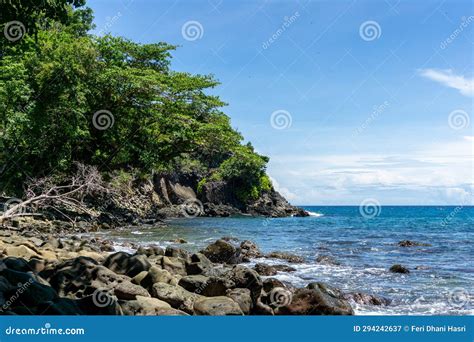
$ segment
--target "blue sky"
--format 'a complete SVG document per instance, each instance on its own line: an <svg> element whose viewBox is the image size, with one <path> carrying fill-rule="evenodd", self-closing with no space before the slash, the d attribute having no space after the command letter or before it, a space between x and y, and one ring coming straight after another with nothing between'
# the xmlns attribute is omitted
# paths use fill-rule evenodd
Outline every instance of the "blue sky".
<svg viewBox="0 0 474 342"><path fill-rule="evenodd" d="M262 153L270 157L268 169L276 187L294 204L358 204L369 197L383 204L473 204L473 108L474 6L471 1L301 1L279 0L257 1L205 0L160 1L132 0L113 1L93 0L88 3L95 12L96 34L107 32L145 43L163 41L181 46L174 54L172 66L175 70L214 75L223 84L212 91L229 104L225 109L235 127Z"/></svg>

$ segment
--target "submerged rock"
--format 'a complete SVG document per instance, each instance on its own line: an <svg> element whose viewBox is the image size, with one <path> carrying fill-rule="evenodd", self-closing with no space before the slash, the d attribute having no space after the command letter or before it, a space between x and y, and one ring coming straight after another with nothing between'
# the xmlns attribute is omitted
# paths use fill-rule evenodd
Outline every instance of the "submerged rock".
<svg viewBox="0 0 474 342"><path fill-rule="evenodd" d="M394 264L396 265L391 266L389 270L390 272L394 273L398 273L407 274L411 272L405 267L399 264Z"/></svg>
<svg viewBox="0 0 474 342"><path fill-rule="evenodd" d="M431 246L430 244L426 243L422 243L414 241L408 240L403 240L399 242L398 241L398 246L403 247L407 247L424 246Z"/></svg>
<svg viewBox="0 0 474 342"><path fill-rule="evenodd" d="M327 265L331 265L336 266L341 264L333 257L328 255L321 255L316 258L316 262L320 264Z"/></svg>

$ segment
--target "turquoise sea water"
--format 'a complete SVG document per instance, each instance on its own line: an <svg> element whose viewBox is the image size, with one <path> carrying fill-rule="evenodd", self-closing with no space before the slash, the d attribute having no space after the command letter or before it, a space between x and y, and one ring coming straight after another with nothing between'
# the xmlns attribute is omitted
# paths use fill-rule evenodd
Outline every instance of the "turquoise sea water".
<svg viewBox="0 0 474 342"><path fill-rule="evenodd" d="M309 206L305 208L314 215L303 218L292 217L272 219L249 217L221 218L199 218L169 220L169 227L132 227L106 235L119 243L133 242L141 244L156 244L164 246L172 244L168 241L178 237L190 242L178 246L193 251L201 249L216 239L225 236L231 236L256 242L265 253L276 250L286 251L303 256L306 260L305 264L294 265L298 271L291 273L280 273L275 277L301 287L313 281L323 281L347 291L360 291L383 296L393 301L388 307L355 305L357 314L474 314L474 207L459 207L383 206L375 217L368 218L363 216L357 206ZM406 239L430 244L432 246L412 247L398 247L397 242ZM316 263L316 258L321 255L332 256L341 265L323 265ZM395 274L387 271L394 264L401 264L411 270L409 274ZM283 263L279 260L259 259L258 262Z"/></svg>

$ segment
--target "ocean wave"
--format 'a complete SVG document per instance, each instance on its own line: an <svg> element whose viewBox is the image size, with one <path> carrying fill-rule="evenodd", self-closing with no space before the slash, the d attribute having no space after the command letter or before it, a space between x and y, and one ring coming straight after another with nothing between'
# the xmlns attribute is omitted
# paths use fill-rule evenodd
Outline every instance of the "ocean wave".
<svg viewBox="0 0 474 342"><path fill-rule="evenodd" d="M306 212L310 215L308 216L316 217L320 217L324 216L324 214L310 211L308 211Z"/></svg>

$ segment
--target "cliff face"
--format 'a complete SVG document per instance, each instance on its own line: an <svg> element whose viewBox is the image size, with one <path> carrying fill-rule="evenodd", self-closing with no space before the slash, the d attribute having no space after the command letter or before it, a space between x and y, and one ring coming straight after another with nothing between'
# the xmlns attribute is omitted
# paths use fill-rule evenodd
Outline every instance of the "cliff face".
<svg viewBox="0 0 474 342"><path fill-rule="evenodd" d="M193 206L192 210L198 210L200 216L228 216L242 214L246 214L258 216L278 217L293 216L307 216L308 214L303 210L292 205L272 187L269 191L262 193L258 199L254 200L243 201L239 199L234 188L225 181L211 181L198 187L198 176L191 174L174 174L172 175L165 175L155 176L153 181L155 191L160 200L159 206L160 206L159 212L167 216L186 216L186 206ZM191 215L199 214L194 212Z"/></svg>

